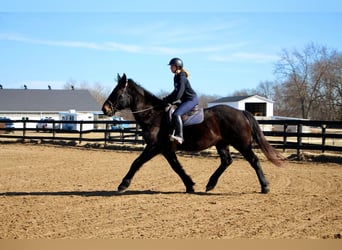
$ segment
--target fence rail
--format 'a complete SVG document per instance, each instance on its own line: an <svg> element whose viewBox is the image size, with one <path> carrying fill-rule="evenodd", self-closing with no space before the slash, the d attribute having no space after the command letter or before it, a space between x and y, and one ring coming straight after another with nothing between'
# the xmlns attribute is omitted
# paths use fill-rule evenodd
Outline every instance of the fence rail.
<svg viewBox="0 0 342 250"><path fill-rule="evenodd" d="M108 120L102 121L48 121L44 122L49 125L45 128L37 128L36 125L40 120L12 120L13 124L15 124L14 128L7 128L4 126L0 126L0 138L28 140L30 139L35 140L55 140L78 141L79 143L86 142L104 142L105 144L110 143L125 143L144 144L144 141L141 136L141 131L135 121L112 121ZM78 129L72 130L61 129L63 124L77 124ZM84 125L89 124L95 125L90 129Z"/></svg>
<svg viewBox="0 0 342 250"><path fill-rule="evenodd" d="M49 129L44 129L45 133L37 132L36 124L40 121L37 120L13 120L14 128L6 128L5 124L0 122L0 140L11 139L15 139L26 140L30 139L41 140L62 140L80 142L78 143L87 142L122 143L145 144L141 134L141 130L135 121L113 121L109 120L91 121L46 121L50 124ZM342 151L342 121L321 121L299 120L258 120L259 123L267 139L274 147L285 150L288 149L297 150L298 157L302 150L317 150L323 152L329 151L338 152ZM60 130L62 123L79 124L78 129L73 131L67 130ZM93 124L92 130L85 124Z"/></svg>
<svg viewBox="0 0 342 250"><path fill-rule="evenodd" d="M341 152L342 150L342 121L321 121L299 120L260 120L258 121L261 126L266 125L271 125L272 127L271 131L262 131L272 145L277 148L281 148L285 151L287 149L297 149L297 156L299 156L302 150L318 150L322 152L328 151Z"/></svg>

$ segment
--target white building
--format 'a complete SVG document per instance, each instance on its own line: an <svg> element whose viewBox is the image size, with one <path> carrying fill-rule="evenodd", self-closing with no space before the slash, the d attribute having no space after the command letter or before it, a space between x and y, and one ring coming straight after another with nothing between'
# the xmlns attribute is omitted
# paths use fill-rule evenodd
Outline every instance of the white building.
<svg viewBox="0 0 342 250"><path fill-rule="evenodd" d="M273 101L263 97L256 95L252 95L248 96L234 96L221 98L214 101L208 103L208 107L210 107L221 104L230 106L240 110L246 110L253 114L253 115L261 118L262 117L272 117L273 115L273 106L274 102Z"/></svg>
<svg viewBox="0 0 342 250"><path fill-rule="evenodd" d="M44 90L40 89L0 89L0 117L6 117L12 120L38 120L42 118L49 117L58 121L60 117L60 112L65 112L71 110L75 110L79 113L97 113L102 110L100 106L92 96L88 90L81 89L69 90L54 90L48 89ZM34 123L28 123L28 127L35 127ZM14 127L18 127L21 123L14 123Z"/></svg>

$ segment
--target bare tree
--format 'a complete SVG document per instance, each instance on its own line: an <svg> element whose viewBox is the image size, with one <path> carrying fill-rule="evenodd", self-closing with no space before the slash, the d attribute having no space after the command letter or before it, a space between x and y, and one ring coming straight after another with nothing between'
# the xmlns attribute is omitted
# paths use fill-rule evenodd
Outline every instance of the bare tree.
<svg viewBox="0 0 342 250"><path fill-rule="evenodd" d="M243 89L235 91L234 91L232 95L233 96L247 96L256 94L256 90L254 89Z"/></svg>
<svg viewBox="0 0 342 250"><path fill-rule="evenodd" d="M331 120L342 120L342 54L338 54L330 60L330 66L326 74L322 78L321 80L324 87L320 89L320 99L318 99L318 104L322 114L323 112L326 118L328 118Z"/></svg>
<svg viewBox="0 0 342 250"><path fill-rule="evenodd" d="M76 88L77 82L77 81L71 78L64 84L64 89L71 89Z"/></svg>
<svg viewBox="0 0 342 250"><path fill-rule="evenodd" d="M315 112L313 112L315 106L320 102L316 101L326 99L326 96L322 96L322 92L321 90L325 88L323 79L325 78L328 73L331 66L331 59L336 55L336 51L325 48L327 47L315 45L312 43L305 47L303 51L299 51L295 49L293 51L283 50L280 60L277 63L275 73L283 80L284 94L291 97L293 101L297 101L300 108L300 116L303 118L311 118L317 114L315 108Z"/></svg>
<svg viewBox="0 0 342 250"><path fill-rule="evenodd" d="M77 82L77 81L73 79L69 79L66 83L65 82L64 89L85 89L89 91L91 95L92 95L99 105L102 105L105 101L110 93L110 90L98 82L96 82L92 85L91 85L86 81Z"/></svg>
<svg viewBox="0 0 342 250"><path fill-rule="evenodd" d="M262 96L269 99L273 100L275 93L275 89L276 85L274 82L270 81L261 81L257 86L256 88L246 89L236 90L238 91L233 92L233 96L242 96L257 95Z"/></svg>
<svg viewBox="0 0 342 250"><path fill-rule="evenodd" d="M110 90L98 82L95 82L91 87L87 87L87 88L91 94L99 104L99 105L103 106L102 105L105 101L110 93Z"/></svg>
<svg viewBox="0 0 342 250"><path fill-rule="evenodd" d="M261 81L256 88L256 93L261 96L263 96L271 100L274 100L275 92L275 83L271 81Z"/></svg>
<svg viewBox="0 0 342 250"><path fill-rule="evenodd" d="M209 107L208 106L208 103L212 101L216 100L220 98L220 96L216 95L209 95L199 94L199 98L198 96L199 102L199 106L205 108Z"/></svg>

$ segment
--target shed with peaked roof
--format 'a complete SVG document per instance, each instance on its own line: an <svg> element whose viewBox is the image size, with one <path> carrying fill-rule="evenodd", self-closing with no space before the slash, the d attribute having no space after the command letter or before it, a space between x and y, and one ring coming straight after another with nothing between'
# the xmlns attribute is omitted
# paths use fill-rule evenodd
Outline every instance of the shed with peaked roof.
<svg viewBox="0 0 342 250"><path fill-rule="evenodd" d="M273 106L274 102L273 101L261 96L257 95L250 95L248 96L236 96L224 97L213 101L208 103L208 107L210 107L221 104L230 106L240 110L246 110L250 112L255 116L258 116L269 117L273 116Z"/></svg>

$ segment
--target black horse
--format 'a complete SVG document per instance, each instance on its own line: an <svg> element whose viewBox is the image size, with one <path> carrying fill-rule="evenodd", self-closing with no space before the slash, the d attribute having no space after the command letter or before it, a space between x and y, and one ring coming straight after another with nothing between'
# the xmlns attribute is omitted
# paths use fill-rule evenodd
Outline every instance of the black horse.
<svg viewBox="0 0 342 250"><path fill-rule="evenodd" d="M129 187L132 179L141 166L158 154L162 154L174 170L182 180L188 193L194 192L193 186L195 185L190 176L186 174L184 170L179 162L175 153L176 150L191 151L200 151L215 146L220 157L221 163L215 172L212 174L206 187L206 191L212 190L216 185L220 176L232 162L232 158L229 151L229 145L231 145L241 153L254 169L256 173L261 186L261 193L269 193L268 182L264 175L258 158L254 153L252 149L252 137L267 158L275 165L281 165L282 158L266 140L258 124L253 115L248 112L235 109L225 105L218 105L204 110L204 121L199 124L184 127L184 142L180 145L170 142L169 137L171 130L166 118L165 107L165 103L159 98L155 96L137 84L131 79L127 79L125 73L121 78L118 73L118 83L108 98L103 105L102 109L104 114L111 116L118 110L129 108L132 112L137 122L141 127L146 146L138 158L134 160L128 172L118 187L118 192L122 192Z"/></svg>

